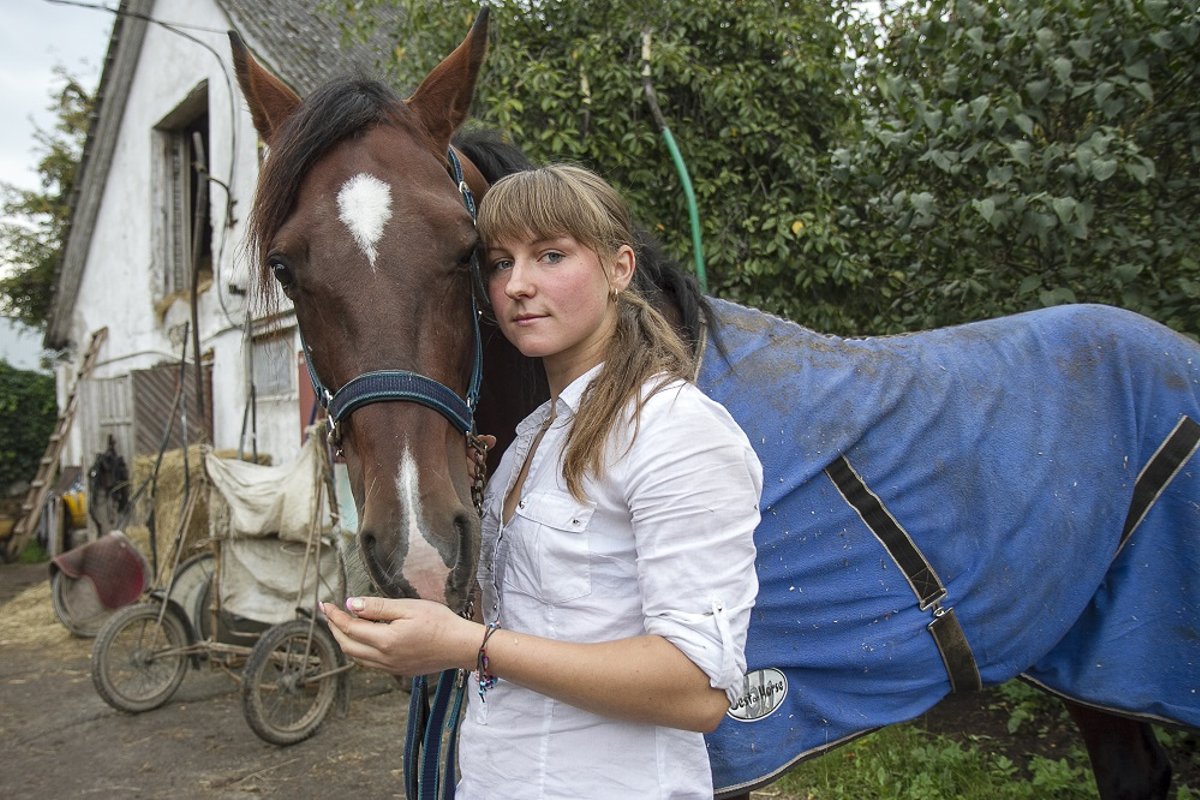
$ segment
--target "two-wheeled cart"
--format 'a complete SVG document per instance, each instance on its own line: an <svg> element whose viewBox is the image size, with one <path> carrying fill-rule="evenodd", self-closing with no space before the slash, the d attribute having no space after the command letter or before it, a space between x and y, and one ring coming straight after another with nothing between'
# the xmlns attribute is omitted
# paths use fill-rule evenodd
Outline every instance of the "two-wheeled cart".
<svg viewBox="0 0 1200 800"><path fill-rule="evenodd" d="M218 457L209 450L204 453L204 485L208 493L210 551L180 562L181 547L177 543L169 582L148 592L143 602L120 609L101 629L93 646L92 677L99 696L119 711L138 713L157 708L168 701L181 684L189 666L222 669L239 681L245 719L258 737L277 745L294 744L314 734L336 701L344 711L348 703L348 663L315 607L319 601L339 602L345 593L345 572L334 538L340 535L323 435L309 435L297 461L276 468Z"/></svg>

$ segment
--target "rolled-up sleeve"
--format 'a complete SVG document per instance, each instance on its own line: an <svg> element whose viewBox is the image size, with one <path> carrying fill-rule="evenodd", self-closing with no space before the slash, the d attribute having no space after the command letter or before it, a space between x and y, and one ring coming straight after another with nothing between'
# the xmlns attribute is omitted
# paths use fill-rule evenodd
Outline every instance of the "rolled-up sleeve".
<svg viewBox="0 0 1200 800"><path fill-rule="evenodd" d="M688 384L663 390L647 400L633 445L619 461L636 540L638 574L647 633L663 636L706 673L712 686L726 691L732 702L745 672L745 642L757 588L753 533L760 519L759 504L762 487L762 467L746 437L725 409Z"/></svg>

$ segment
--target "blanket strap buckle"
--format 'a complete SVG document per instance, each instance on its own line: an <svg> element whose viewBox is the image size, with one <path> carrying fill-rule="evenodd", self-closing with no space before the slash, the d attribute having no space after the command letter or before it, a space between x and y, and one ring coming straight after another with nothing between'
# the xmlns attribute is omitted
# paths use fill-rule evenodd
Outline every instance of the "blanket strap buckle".
<svg viewBox="0 0 1200 800"><path fill-rule="evenodd" d="M902 572L917 599L921 610L932 610L933 619L927 626L945 666L952 691L959 692L982 689L982 681L971 647L952 607L942 606L948 594L944 584L916 543L854 469L844 455L837 457L824 471L849 505L857 512L864 523L880 542Z"/></svg>
<svg viewBox="0 0 1200 800"><path fill-rule="evenodd" d="M969 644L952 606L944 608L939 600L933 607L934 618L927 626L941 657L949 678L952 692L976 691L982 688L982 681Z"/></svg>

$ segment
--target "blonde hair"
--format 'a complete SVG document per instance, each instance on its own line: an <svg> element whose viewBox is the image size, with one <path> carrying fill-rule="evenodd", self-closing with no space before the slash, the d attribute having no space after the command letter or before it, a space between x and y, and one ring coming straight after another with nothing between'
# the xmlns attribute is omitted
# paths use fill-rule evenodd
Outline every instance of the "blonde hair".
<svg viewBox="0 0 1200 800"><path fill-rule="evenodd" d="M607 440L623 409L633 400L632 420L636 433L642 407L648 397L677 379L689 380L693 370L693 358L668 321L645 300L632 284L617 295L617 324L606 349L604 365L584 395L565 446L563 476L572 495L583 500L582 482L586 474L598 475L603 468ZM505 239L546 239L566 235L595 252L607 270L622 245L637 250L628 209L620 195L603 179L587 169L571 165L553 165L508 175L490 188L480 205L477 227L484 244ZM649 393L641 395L641 386L651 379L658 380Z"/></svg>

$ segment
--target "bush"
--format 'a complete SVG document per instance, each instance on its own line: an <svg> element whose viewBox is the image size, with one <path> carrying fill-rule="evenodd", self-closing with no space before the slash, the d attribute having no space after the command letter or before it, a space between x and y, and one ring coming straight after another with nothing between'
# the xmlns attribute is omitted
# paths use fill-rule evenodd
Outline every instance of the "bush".
<svg viewBox="0 0 1200 800"><path fill-rule="evenodd" d="M57 422L55 383L53 376L15 368L0 358L0 487L6 490L19 481L31 481L35 475L49 438Z"/></svg>

